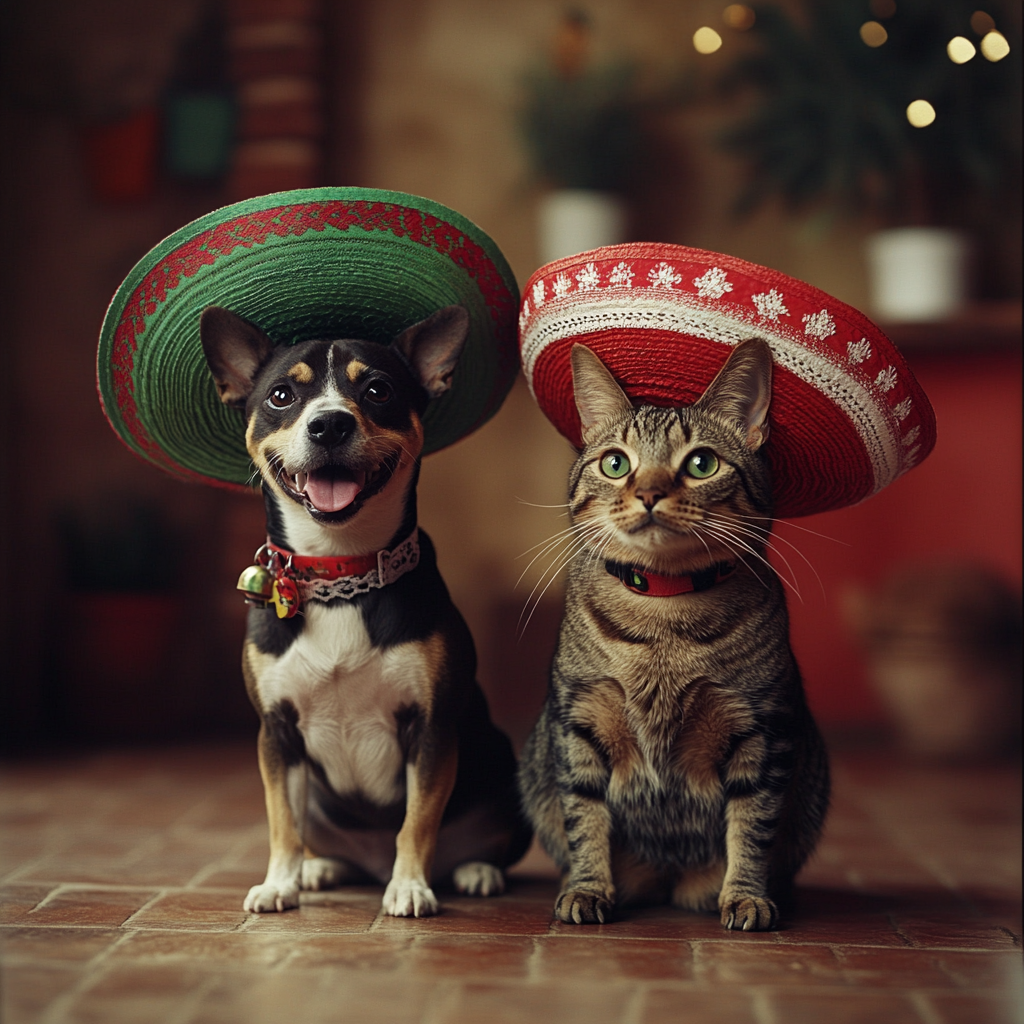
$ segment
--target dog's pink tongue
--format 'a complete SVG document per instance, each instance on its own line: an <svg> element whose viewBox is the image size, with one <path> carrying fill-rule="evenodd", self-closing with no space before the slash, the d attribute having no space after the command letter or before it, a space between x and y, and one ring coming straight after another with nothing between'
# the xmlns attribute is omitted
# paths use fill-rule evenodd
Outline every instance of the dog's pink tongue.
<svg viewBox="0 0 1024 1024"><path fill-rule="evenodd" d="M314 507L322 512L337 512L351 504L362 489L361 483L351 479L344 479L321 473L311 473L307 480L305 494Z"/></svg>

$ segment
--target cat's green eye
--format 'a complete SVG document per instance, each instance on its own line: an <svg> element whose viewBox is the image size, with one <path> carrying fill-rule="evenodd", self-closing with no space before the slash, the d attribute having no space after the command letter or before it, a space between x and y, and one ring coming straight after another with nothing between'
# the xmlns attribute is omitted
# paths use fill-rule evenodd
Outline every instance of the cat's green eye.
<svg viewBox="0 0 1024 1024"><path fill-rule="evenodd" d="M600 467L603 474L612 479L619 479L627 475L631 469L631 465L627 456L622 451L613 451L603 456L600 463Z"/></svg>
<svg viewBox="0 0 1024 1024"><path fill-rule="evenodd" d="M719 469L719 461L716 455L708 449L701 449L692 453L685 461L684 470L687 475L696 479L705 479L714 475Z"/></svg>

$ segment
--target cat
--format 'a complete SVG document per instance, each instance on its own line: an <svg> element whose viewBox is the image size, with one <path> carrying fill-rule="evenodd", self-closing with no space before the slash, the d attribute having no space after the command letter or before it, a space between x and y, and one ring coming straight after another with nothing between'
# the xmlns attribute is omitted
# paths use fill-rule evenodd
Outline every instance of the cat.
<svg viewBox="0 0 1024 1024"><path fill-rule="evenodd" d="M570 474L568 510L579 548L569 564L564 612L544 709L524 748L518 774L523 805L543 846L564 873L554 915L565 923L604 923L618 906L667 901L682 909L717 912L725 929L774 930L796 873L816 846L829 802L829 769L824 743L808 708L790 642L783 585L765 561L772 512L771 479L766 453L772 369L771 348L756 337L740 343L696 404L679 408L633 405L597 355L578 343L571 353L576 404L581 416L583 444Z"/></svg>

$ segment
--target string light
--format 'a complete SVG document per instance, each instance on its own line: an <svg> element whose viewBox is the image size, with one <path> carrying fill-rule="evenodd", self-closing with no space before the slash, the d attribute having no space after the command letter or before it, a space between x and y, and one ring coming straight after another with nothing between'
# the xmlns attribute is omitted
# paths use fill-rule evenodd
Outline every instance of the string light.
<svg viewBox="0 0 1024 1024"><path fill-rule="evenodd" d="M723 10L723 21L731 28L742 31L748 30L754 25L756 18L755 12L749 7L743 4L731 4Z"/></svg>
<svg viewBox="0 0 1024 1024"><path fill-rule="evenodd" d="M947 46L947 54L950 60L957 64L964 64L971 60L976 54L976 48L966 37L960 36L956 36L950 40Z"/></svg>
<svg viewBox="0 0 1024 1024"><path fill-rule="evenodd" d="M868 46L872 48L876 48L881 46L888 40L888 34L885 28L878 21L867 21L860 28L860 36L863 42Z"/></svg>
<svg viewBox="0 0 1024 1024"><path fill-rule="evenodd" d="M693 44L695 49L698 53L706 55L714 53L722 46L723 42L722 37L712 28L706 26L698 29L693 36Z"/></svg>
<svg viewBox="0 0 1024 1024"><path fill-rule="evenodd" d="M983 56L991 62L998 62L1009 54L1010 48L1006 38L999 32L994 30L987 33L981 40L980 47Z"/></svg>
<svg viewBox="0 0 1024 1024"><path fill-rule="evenodd" d="M927 127L935 121L936 117L936 113L934 108L927 100L919 99L910 103L906 110L907 119L912 126L918 128Z"/></svg>
<svg viewBox="0 0 1024 1024"><path fill-rule="evenodd" d="M983 11L979 10L972 15L970 22L971 27L977 35L982 37L995 29L995 21L990 15Z"/></svg>

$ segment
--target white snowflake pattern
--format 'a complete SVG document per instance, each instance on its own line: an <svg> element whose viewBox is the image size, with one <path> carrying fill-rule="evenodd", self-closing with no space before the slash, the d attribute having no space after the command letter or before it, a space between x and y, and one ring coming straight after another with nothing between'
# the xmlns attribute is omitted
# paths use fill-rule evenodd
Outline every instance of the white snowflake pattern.
<svg viewBox="0 0 1024 1024"><path fill-rule="evenodd" d="M655 268L651 268L648 273L648 278L651 288L660 288L673 289L675 285L681 283L683 277L668 263L663 261Z"/></svg>
<svg viewBox="0 0 1024 1024"><path fill-rule="evenodd" d="M566 295L572 288L572 280L564 273L559 273L553 283L553 291L556 298L560 298Z"/></svg>
<svg viewBox="0 0 1024 1024"><path fill-rule="evenodd" d="M914 426L902 437L902 444L906 446L912 445L919 437L921 430L920 426Z"/></svg>
<svg viewBox="0 0 1024 1024"><path fill-rule="evenodd" d="M623 286L627 288L631 288L633 279L635 275L630 265L622 261L613 268L609 276L609 283L612 285Z"/></svg>
<svg viewBox="0 0 1024 1024"><path fill-rule="evenodd" d="M853 342L849 342L847 346L848 358L848 362L853 365L857 365L871 358L872 354L871 345L863 336L859 341Z"/></svg>
<svg viewBox="0 0 1024 1024"><path fill-rule="evenodd" d="M774 288L766 293L757 294L752 296L752 300L760 316L773 321L777 321L780 315L789 315L789 311L784 302L784 296Z"/></svg>
<svg viewBox="0 0 1024 1024"><path fill-rule="evenodd" d="M600 275L594 263L592 262L585 265L575 276L578 286L579 292L588 292L596 289L600 283Z"/></svg>
<svg viewBox="0 0 1024 1024"><path fill-rule="evenodd" d="M826 309L822 309L819 313L811 314L805 314L802 318L805 328L805 335L822 339L835 335L836 330L834 321Z"/></svg>
<svg viewBox="0 0 1024 1024"><path fill-rule="evenodd" d="M524 301L519 318L519 325L521 330L525 329L530 313L530 304L528 299Z"/></svg>
<svg viewBox="0 0 1024 1024"><path fill-rule="evenodd" d="M709 269L705 274L693 280L698 290L698 295L702 297L721 298L725 293L733 290L733 285L727 279L726 272L717 266Z"/></svg>
<svg viewBox="0 0 1024 1024"><path fill-rule="evenodd" d="M893 411L898 421L902 422L908 417L912 410L912 400L908 397L894 407Z"/></svg>
<svg viewBox="0 0 1024 1024"><path fill-rule="evenodd" d="M539 309L543 304L545 299L545 284L543 280L539 280L533 285L532 292L535 309Z"/></svg>
<svg viewBox="0 0 1024 1024"><path fill-rule="evenodd" d="M875 380L875 385L885 392L891 391L897 382L898 377L897 370L892 365L879 372Z"/></svg>

